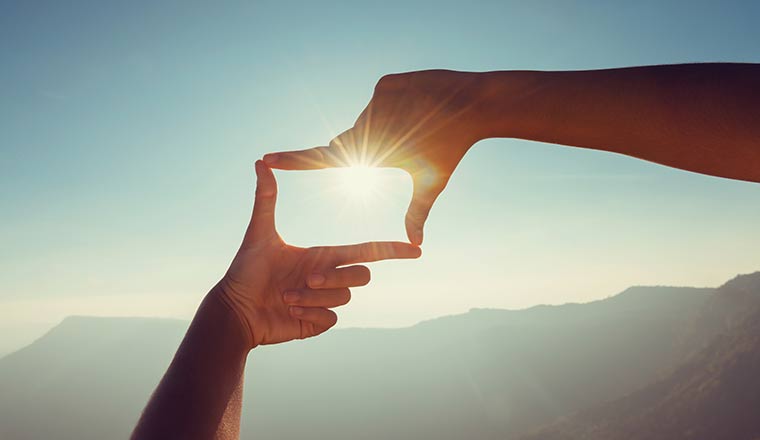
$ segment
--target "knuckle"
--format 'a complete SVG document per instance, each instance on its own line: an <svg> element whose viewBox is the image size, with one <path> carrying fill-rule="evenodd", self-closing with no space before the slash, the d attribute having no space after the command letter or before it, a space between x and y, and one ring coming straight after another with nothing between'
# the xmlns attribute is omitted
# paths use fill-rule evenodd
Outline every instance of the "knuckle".
<svg viewBox="0 0 760 440"><path fill-rule="evenodd" d="M324 163L329 163L334 162L338 156L336 153L341 150L337 145L335 140L331 140L327 147L321 147L319 150L320 155L318 160Z"/></svg>
<svg viewBox="0 0 760 440"><path fill-rule="evenodd" d="M424 223L428 217L428 213L426 210L419 208L414 208L409 210L406 215L406 219L414 223Z"/></svg>
<svg viewBox="0 0 760 440"><path fill-rule="evenodd" d="M378 81L375 88L376 91L380 91L389 88L393 87L397 87L401 82L402 84L405 77L409 76L402 73L394 73L392 74L387 74L382 76Z"/></svg>
<svg viewBox="0 0 760 440"><path fill-rule="evenodd" d="M343 132L331 140L328 146L330 152L339 150L347 148L353 145L353 140L355 135L353 127ZM327 151L324 152L327 153Z"/></svg>
<svg viewBox="0 0 760 440"><path fill-rule="evenodd" d="M257 187L255 193L256 198L260 199L265 198L272 198L276 197L277 193L277 189L268 187L258 186Z"/></svg>
<svg viewBox="0 0 760 440"><path fill-rule="evenodd" d="M372 254L372 244L370 243L361 243L363 244L359 245L357 253L358 253L358 258L362 260L366 260L370 258Z"/></svg>
<svg viewBox="0 0 760 440"><path fill-rule="evenodd" d="M395 74L387 74L382 76L381 76L379 80L377 82L375 88L375 92L378 92L383 90L389 86L389 83L392 83L394 75Z"/></svg>
<svg viewBox="0 0 760 440"><path fill-rule="evenodd" d="M315 247L311 247L307 249L307 252L312 259L318 259L322 258L326 255L329 250L329 249L323 246L317 246Z"/></svg>
<svg viewBox="0 0 760 440"><path fill-rule="evenodd" d="M319 148L314 148L313 151L316 157L315 158L315 159L320 160L324 160L325 158L325 153L324 148L321 148L317 147Z"/></svg>

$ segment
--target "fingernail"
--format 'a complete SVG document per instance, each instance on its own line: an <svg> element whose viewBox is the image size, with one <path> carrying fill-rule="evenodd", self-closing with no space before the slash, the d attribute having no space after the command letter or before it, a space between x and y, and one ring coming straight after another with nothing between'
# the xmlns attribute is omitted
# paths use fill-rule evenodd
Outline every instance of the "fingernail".
<svg viewBox="0 0 760 440"><path fill-rule="evenodd" d="M308 280L308 284L311 286L318 286L322 285L325 281L326 280L324 275L320 274L313 274L309 276Z"/></svg>
<svg viewBox="0 0 760 440"><path fill-rule="evenodd" d="M298 301L300 297L300 293L295 291L288 291L283 294L283 298L284 302L290 304L294 303Z"/></svg>
<svg viewBox="0 0 760 440"><path fill-rule="evenodd" d="M422 254L422 249L419 247L415 247L415 253L414 253L417 258L421 256Z"/></svg>
<svg viewBox="0 0 760 440"><path fill-rule="evenodd" d="M269 165L273 164L278 160L278 156L275 154L266 154L263 158L264 162L268 164Z"/></svg>
<svg viewBox="0 0 760 440"><path fill-rule="evenodd" d="M295 316L300 316L303 314L304 310L302 307L292 306L290 309L291 314Z"/></svg>
<svg viewBox="0 0 760 440"><path fill-rule="evenodd" d="M414 232L413 237L414 242L412 243L418 246L422 244L423 238L423 234L421 230L418 230Z"/></svg>

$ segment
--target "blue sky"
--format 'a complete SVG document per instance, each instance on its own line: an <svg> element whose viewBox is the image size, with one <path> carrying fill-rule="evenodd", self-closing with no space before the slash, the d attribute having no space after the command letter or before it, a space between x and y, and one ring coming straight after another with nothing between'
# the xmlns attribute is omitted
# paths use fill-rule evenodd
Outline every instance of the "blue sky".
<svg viewBox="0 0 760 440"><path fill-rule="evenodd" d="M0 4L0 319L4 328L41 328L70 313L190 316L202 295L222 275L238 245L250 211L253 162L268 151L321 145L351 124L370 98L375 81L385 73L432 68L467 70L574 70L648 64L712 61L760 62L757 2L611 2L607 1L401 2L16 2ZM515 140L490 140L478 144L465 158L431 215L422 260L376 264L373 285L359 291L341 314L341 325L394 326L477 307L525 307L533 304L586 301L611 295L631 284L716 285L735 274L760 269L759 185L696 175L610 154ZM285 238L298 245L332 244L371 239L404 239L403 214L412 189L408 178L398 170L382 172L384 195L353 203L334 189L339 171L278 173L281 189L278 224Z"/></svg>

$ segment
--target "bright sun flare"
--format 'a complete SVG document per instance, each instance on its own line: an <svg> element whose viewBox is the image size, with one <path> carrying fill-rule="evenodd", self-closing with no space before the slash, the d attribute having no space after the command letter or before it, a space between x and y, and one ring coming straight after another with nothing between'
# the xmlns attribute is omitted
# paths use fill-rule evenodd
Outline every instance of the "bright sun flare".
<svg viewBox="0 0 760 440"><path fill-rule="evenodd" d="M380 180L379 169L364 165L355 165L341 169L340 181L341 191L344 195L354 200L365 200L375 193L377 193Z"/></svg>

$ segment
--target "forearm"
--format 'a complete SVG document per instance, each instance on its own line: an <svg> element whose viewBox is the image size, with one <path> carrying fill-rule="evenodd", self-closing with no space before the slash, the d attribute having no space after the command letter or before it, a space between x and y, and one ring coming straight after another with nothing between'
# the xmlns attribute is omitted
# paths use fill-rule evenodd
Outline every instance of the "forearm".
<svg viewBox="0 0 760 440"><path fill-rule="evenodd" d="M687 170L718 176L760 182L760 64L691 64L573 72L538 72L522 71L481 73L478 92L481 138L496 137L511 137L615 152Z"/></svg>
<svg viewBox="0 0 760 440"><path fill-rule="evenodd" d="M239 428L243 375L248 350L247 341L235 314L216 296L216 292L212 290L200 306L171 364L145 409L132 435L132 439L236 439L239 435Z"/></svg>

